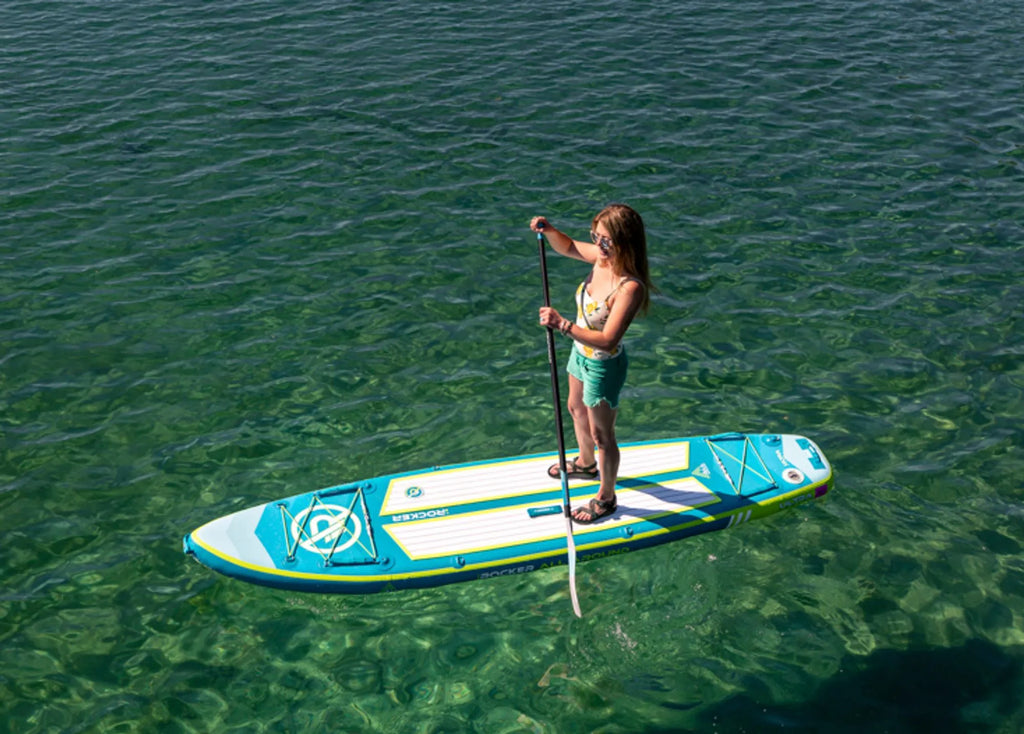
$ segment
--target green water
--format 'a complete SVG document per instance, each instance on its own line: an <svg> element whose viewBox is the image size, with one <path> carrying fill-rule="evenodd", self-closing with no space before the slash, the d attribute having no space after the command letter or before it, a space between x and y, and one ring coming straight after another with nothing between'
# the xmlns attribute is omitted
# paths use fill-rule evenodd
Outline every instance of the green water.
<svg viewBox="0 0 1024 734"><path fill-rule="evenodd" d="M0 5L0 732L1016 732L1024 729L1024 501L1021 416L1024 412L1024 116L1024 17L1016 3L666 2L340 3L26 2ZM535 324L542 288L529 218L539 213L581 238L597 208L618 199L645 215L658 297L630 333L631 373L618 426L623 441L738 430L803 433L817 440L837 468L837 488L828 498L757 523L579 567L583 620L572 618L564 569L426 591L367 597L319 597L262 589L218 576L181 555L181 535L210 519L275 497L394 471L554 448L544 333ZM566 305L582 273L575 262L549 259L555 305Z"/></svg>

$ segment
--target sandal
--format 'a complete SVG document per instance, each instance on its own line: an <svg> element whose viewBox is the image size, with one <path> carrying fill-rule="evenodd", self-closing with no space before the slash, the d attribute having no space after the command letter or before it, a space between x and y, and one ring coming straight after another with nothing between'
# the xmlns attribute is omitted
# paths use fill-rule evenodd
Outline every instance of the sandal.
<svg viewBox="0 0 1024 734"><path fill-rule="evenodd" d="M580 465L577 461L579 457L576 457L567 463L566 469L567 473L567 478L588 479L594 479L598 477L597 463L587 466ZM550 466L547 473L549 477L557 479L561 478L559 462Z"/></svg>
<svg viewBox="0 0 1024 734"><path fill-rule="evenodd" d="M602 518L611 515L617 511L617 498L614 497L610 500L600 500L596 498L591 499L587 505L582 507L576 508L573 512L573 521L580 524L588 524L593 523ZM576 517L575 512L582 512L589 513L589 519L584 519Z"/></svg>

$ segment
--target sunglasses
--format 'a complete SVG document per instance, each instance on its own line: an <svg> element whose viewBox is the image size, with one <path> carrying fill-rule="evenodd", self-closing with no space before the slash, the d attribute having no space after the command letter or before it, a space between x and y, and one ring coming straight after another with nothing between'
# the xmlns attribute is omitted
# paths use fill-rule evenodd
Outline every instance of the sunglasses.
<svg viewBox="0 0 1024 734"><path fill-rule="evenodd" d="M611 239L605 235L599 235L594 231L590 231L590 236L592 241L595 245L599 246L604 254L608 254L613 245Z"/></svg>

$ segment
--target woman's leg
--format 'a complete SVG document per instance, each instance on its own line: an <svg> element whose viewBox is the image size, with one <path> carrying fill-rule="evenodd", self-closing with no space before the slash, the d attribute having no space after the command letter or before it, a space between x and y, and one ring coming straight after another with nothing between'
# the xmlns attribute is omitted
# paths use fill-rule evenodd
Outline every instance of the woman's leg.
<svg viewBox="0 0 1024 734"><path fill-rule="evenodd" d="M600 485L596 499L605 502L615 501L615 486L620 460L620 453L615 436L614 427L617 411L611 408L606 401L601 401L596 407L588 409L588 420L591 430L590 441L598 446L599 454ZM575 509L572 514L575 519L584 522L591 522L594 518L589 507L584 506Z"/></svg>
<svg viewBox="0 0 1024 734"><path fill-rule="evenodd" d="M600 488L598 494L598 500L609 501L615 497L615 488L620 460L620 453L615 434L615 423L617 415L617 410L611 408L607 401L600 401L597 406L588 409L592 441L599 449Z"/></svg>
<svg viewBox="0 0 1024 734"><path fill-rule="evenodd" d="M578 464L583 467L592 466L595 462L595 445L592 435L590 419L590 412L583 402L583 383L573 375L568 376L569 391L567 406L573 421L573 426L579 452L579 459Z"/></svg>

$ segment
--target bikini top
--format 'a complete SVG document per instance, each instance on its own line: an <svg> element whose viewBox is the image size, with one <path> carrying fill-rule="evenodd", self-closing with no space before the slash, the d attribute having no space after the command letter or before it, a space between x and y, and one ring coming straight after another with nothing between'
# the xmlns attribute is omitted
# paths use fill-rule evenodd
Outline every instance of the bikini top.
<svg viewBox="0 0 1024 734"><path fill-rule="evenodd" d="M610 313L610 300L627 281L636 279L628 276L623 276L611 291L602 299L596 299L589 294L587 288L591 281L593 274L591 272L579 286L576 293L577 313L576 326L589 330L602 331ZM584 356L592 359L605 360L618 356L624 349L621 342L610 351L598 349L575 341L574 346L577 351Z"/></svg>

